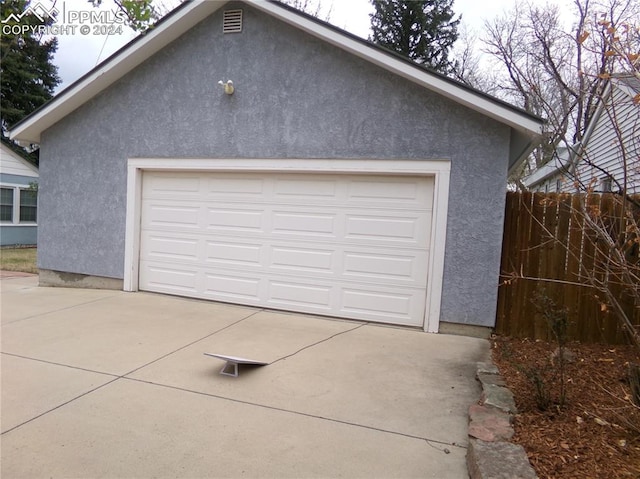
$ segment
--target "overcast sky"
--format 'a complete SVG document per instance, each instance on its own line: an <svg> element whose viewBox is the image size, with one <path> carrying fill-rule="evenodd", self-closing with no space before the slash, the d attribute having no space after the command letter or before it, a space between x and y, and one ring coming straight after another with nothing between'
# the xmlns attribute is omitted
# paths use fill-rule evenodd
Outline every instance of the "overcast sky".
<svg viewBox="0 0 640 479"><path fill-rule="evenodd" d="M76 31L76 35L58 35L59 46L54 61L58 68L62 82L57 91L66 87L135 37L135 33L125 26L122 33L111 35L97 34L93 32L83 35ZM321 0L321 5L325 8L332 5L330 22L341 28L364 38L368 37L370 22L369 14L374 10L369 0ZM454 0L453 8L456 15L461 14L465 24L479 32L485 20L494 18L512 6L515 0ZM92 9L86 0L55 0L55 5L58 10L88 11ZM113 0L103 0L101 11L115 10ZM166 6L179 4L180 0L159 0ZM46 6L54 4L53 0L39 0ZM536 0L542 3L546 0Z"/></svg>

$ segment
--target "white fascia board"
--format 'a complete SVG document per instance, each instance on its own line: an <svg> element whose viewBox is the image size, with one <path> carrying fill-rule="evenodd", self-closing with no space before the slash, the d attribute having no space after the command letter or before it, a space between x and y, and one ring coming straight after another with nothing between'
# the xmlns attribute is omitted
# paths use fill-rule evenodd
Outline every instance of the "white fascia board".
<svg viewBox="0 0 640 479"><path fill-rule="evenodd" d="M376 48L365 45L360 42L270 2L262 0L245 0L248 4L304 31L342 49L444 96L471 109L479 112L509 126L536 136L542 134L542 123L536 120L507 107L496 103L481 95L455 85L450 82L379 50Z"/></svg>
<svg viewBox="0 0 640 479"><path fill-rule="evenodd" d="M134 44L123 48L119 53L78 83L60 93L59 98L54 98L51 103L26 121L10 131L10 138L24 143L40 143L40 133L48 128L95 96L171 42L227 3L222 1L202 1L188 3L182 6L183 10L165 20L156 28L152 28L145 33L143 38L138 37L133 40Z"/></svg>

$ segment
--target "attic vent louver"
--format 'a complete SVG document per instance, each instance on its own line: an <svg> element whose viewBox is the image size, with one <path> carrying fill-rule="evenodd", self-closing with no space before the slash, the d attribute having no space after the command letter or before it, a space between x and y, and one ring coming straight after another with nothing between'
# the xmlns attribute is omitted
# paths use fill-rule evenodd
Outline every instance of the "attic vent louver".
<svg viewBox="0 0 640 479"><path fill-rule="evenodd" d="M236 10L227 10L223 12L223 33L242 33L242 15L243 11L240 9Z"/></svg>

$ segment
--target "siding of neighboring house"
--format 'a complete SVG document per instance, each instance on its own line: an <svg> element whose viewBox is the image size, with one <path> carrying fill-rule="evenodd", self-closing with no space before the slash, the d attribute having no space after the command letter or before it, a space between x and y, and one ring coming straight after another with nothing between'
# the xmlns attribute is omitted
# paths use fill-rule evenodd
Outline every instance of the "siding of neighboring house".
<svg viewBox="0 0 640 479"><path fill-rule="evenodd" d="M563 179L562 175L559 171L554 168L553 174L535 183L535 186L531 187L529 191L544 193L553 193L563 191L567 191L571 186L569 182Z"/></svg>
<svg viewBox="0 0 640 479"><path fill-rule="evenodd" d="M91 100L42 133L40 164L42 174L40 239L38 265L42 269L78 273L120 279L124 275L127 160L133 158L219 158L368 159L442 160L452 162L441 312L440 321L487 326L494 326L502 233L511 128L426 89L247 6L230 4L228 8L244 8L243 33L223 35L221 11L207 18ZM233 79L237 91L230 97L220 93L218 80Z"/></svg>
<svg viewBox="0 0 640 479"><path fill-rule="evenodd" d="M587 129L585 136L581 144L585 145L583 156L575 166L567 166L573 171L570 175L561 169L561 165L569 165L568 155L561 161L555 161L535 171L522 181L532 192L576 192L576 180L581 190L589 187L598 192L617 191L621 189L625 181L624 175L626 170L626 188L629 193L640 193L640 106L632 101L640 89L640 81L633 79L620 79L614 78L610 96L606 94L606 104L601 104ZM574 144L575 151L579 151L579 146Z"/></svg>
<svg viewBox="0 0 640 479"><path fill-rule="evenodd" d="M569 164L569 153L566 147L558 150L557 155L545 165L537 169L531 174L523 179L523 184L527 187L529 191L544 193L567 192L575 188L572 181L568 180L564 173Z"/></svg>
<svg viewBox="0 0 640 479"><path fill-rule="evenodd" d="M560 172L556 170L556 173L550 176L539 183L534 188L530 188L530 191L544 193L571 192L575 192L575 184Z"/></svg>
<svg viewBox="0 0 640 479"><path fill-rule="evenodd" d="M21 245L35 245L37 241L37 195L29 189L31 183L37 182L39 174L37 169L3 144L0 154L0 206L1 210L0 229L0 246Z"/></svg>
<svg viewBox="0 0 640 479"><path fill-rule="evenodd" d="M614 181L611 187L615 192L623 185L625 169L627 173L627 188L629 192L640 192L640 162L639 158L640 150L640 105L634 104L629 93L616 86L607 102L606 106L598 117L594 128L587 142L585 159L594 163L600 168L593 168L585 162L580 162L577 171L577 176L583 184L588 184L593 181L594 188L601 191L606 181L607 174L616 179L620 186ZM621 149L618 133L623 140ZM626 166L623 155L623 151L626 155Z"/></svg>

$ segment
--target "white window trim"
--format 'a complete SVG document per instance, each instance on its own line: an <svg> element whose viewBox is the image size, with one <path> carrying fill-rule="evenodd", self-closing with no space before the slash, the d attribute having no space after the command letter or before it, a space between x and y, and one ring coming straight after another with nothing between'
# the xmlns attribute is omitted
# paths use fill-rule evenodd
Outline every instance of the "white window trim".
<svg viewBox="0 0 640 479"><path fill-rule="evenodd" d="M13 213L11 222L5 221L0 221L0 225L4 226L21 227L33 227L37 226L37 222L20 222L20 190L29 190L29 185L10 183L1 183L0 188L13 189Z"/></svg>
<svg viewBox="0 0 640 479"><path fill-rule="evenodd" d="M451 165L449 160L388 160L360 159L184 159L155 158L133 158L128 160L126 219L123 290L128 291L138 291L141 211L142 201L142 175L145 170L163 171L242 172L336 173L355 174L378 174L408 176L434 176L434 193L431 229L432 233L429 246L430 256L426 297L426 304L423 329L428 332L438 332L442 294L447 223L450 174Z"/></svg>

